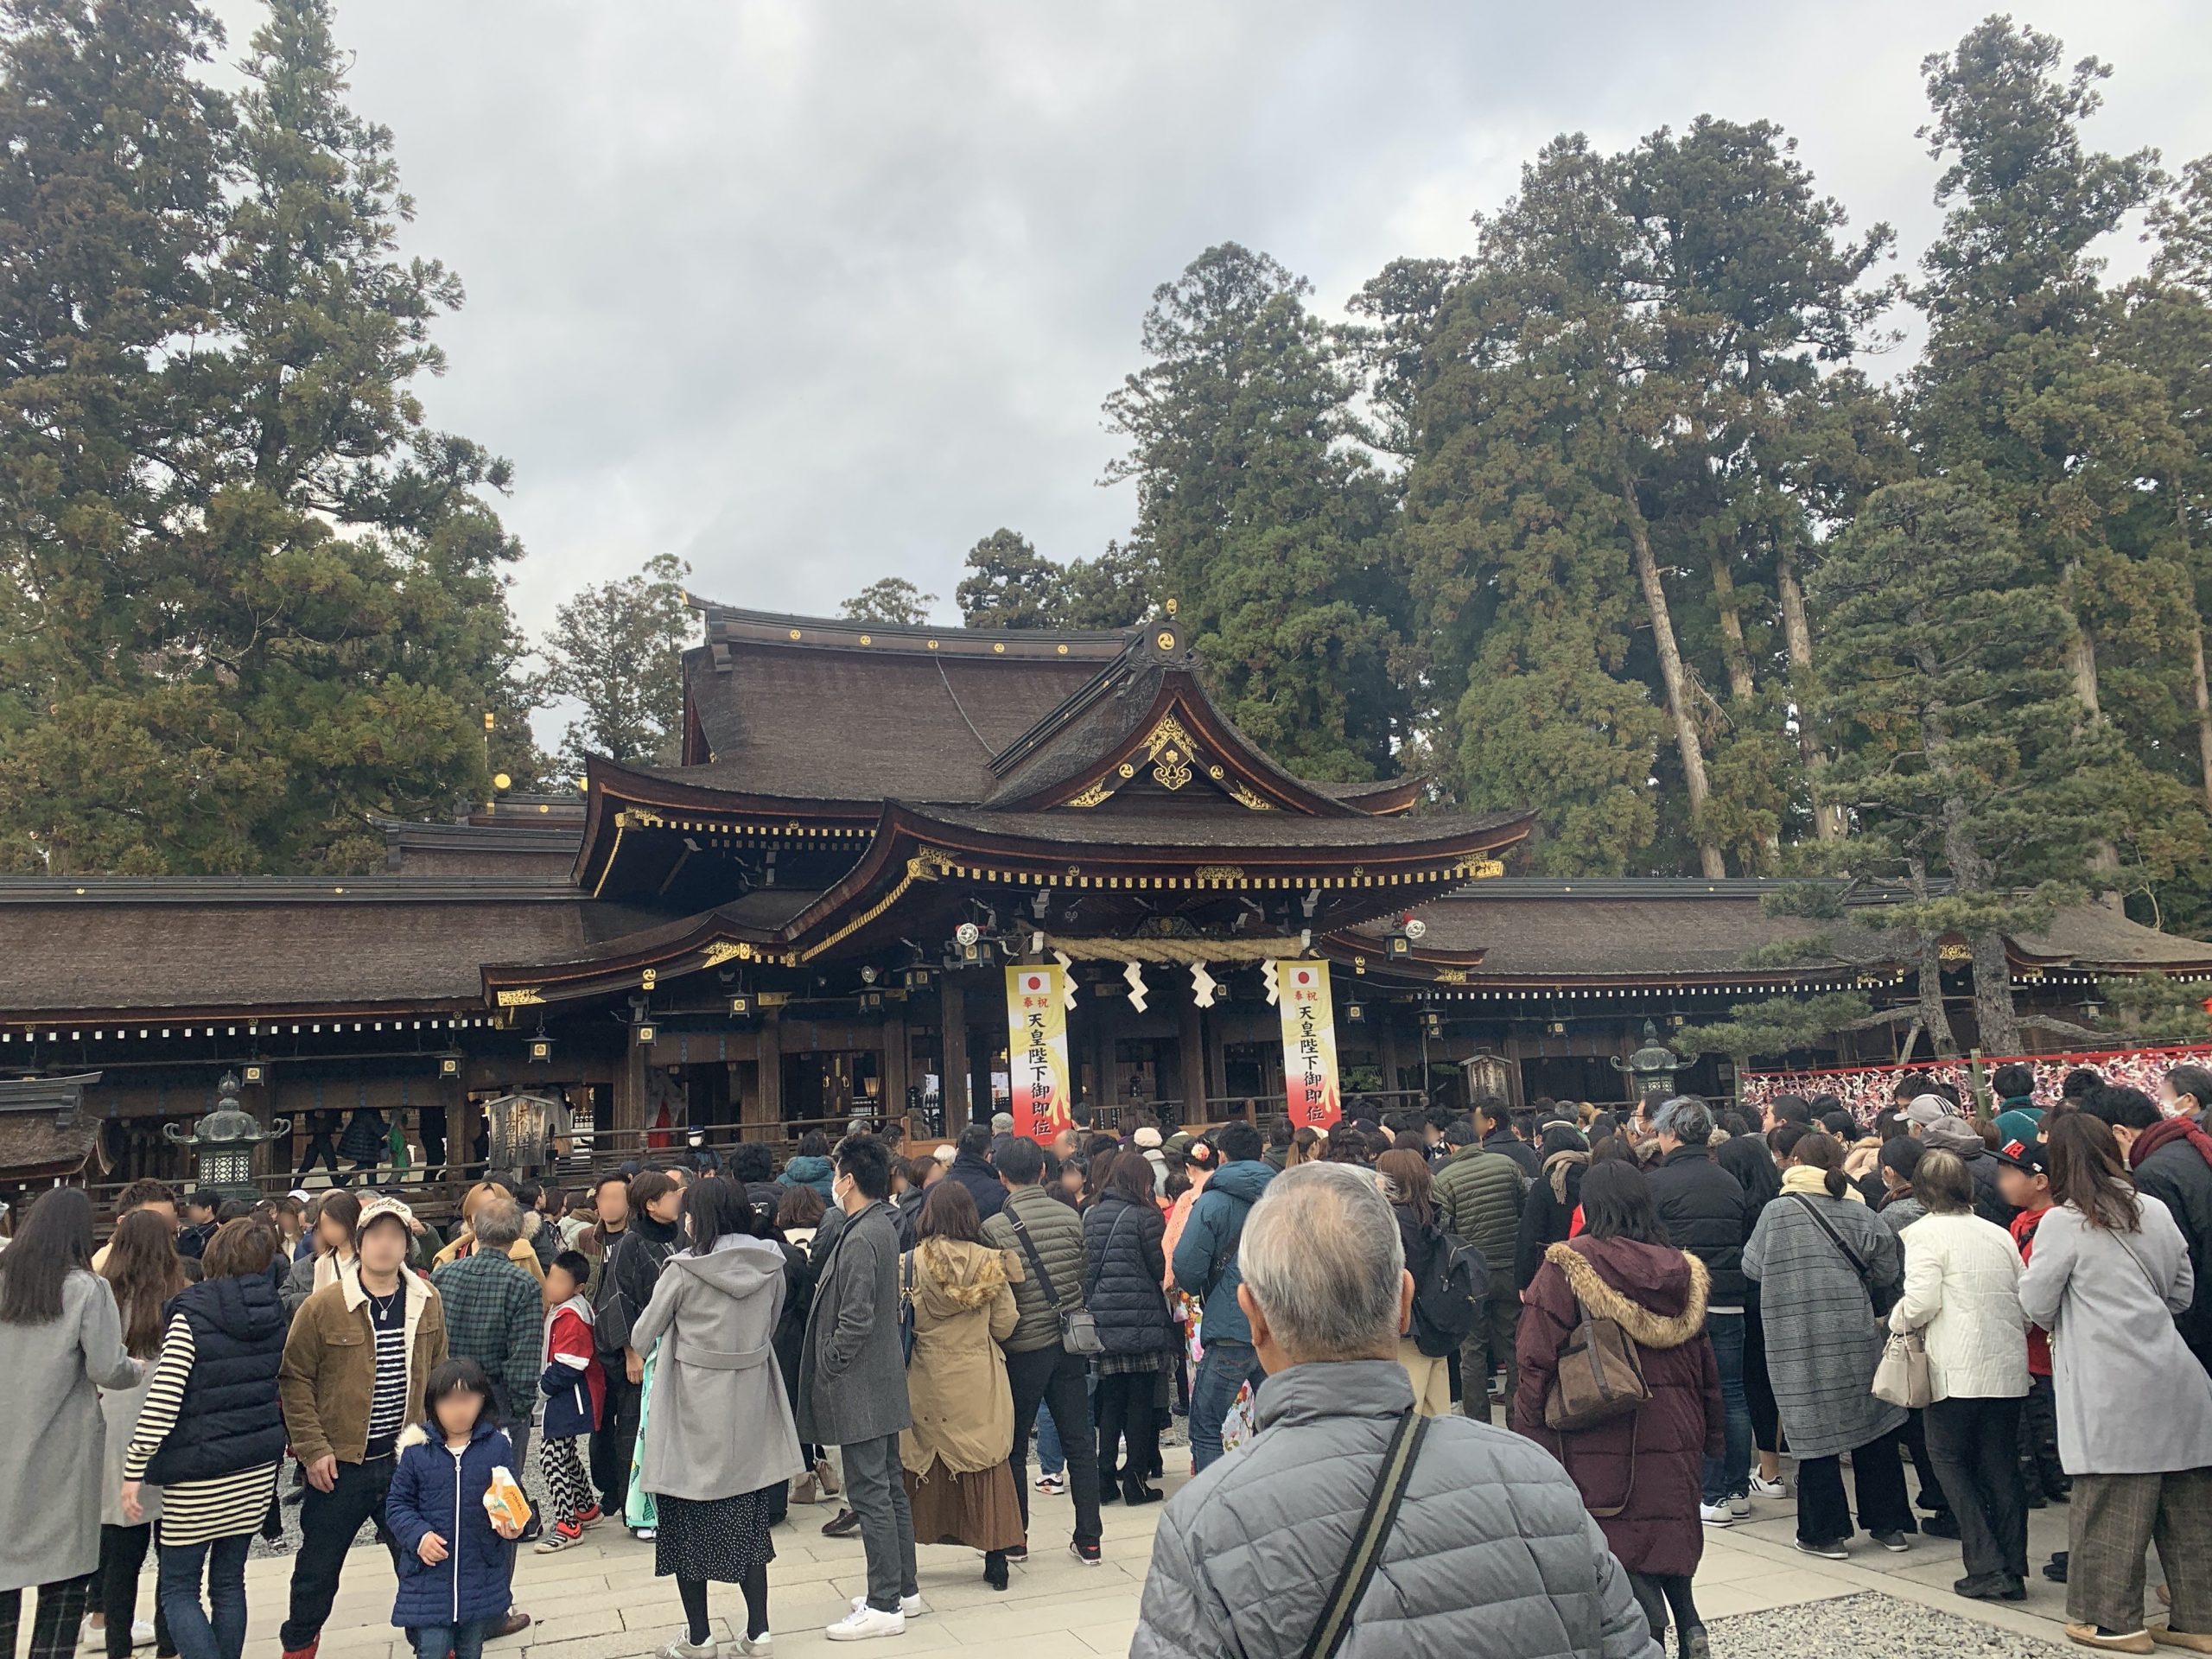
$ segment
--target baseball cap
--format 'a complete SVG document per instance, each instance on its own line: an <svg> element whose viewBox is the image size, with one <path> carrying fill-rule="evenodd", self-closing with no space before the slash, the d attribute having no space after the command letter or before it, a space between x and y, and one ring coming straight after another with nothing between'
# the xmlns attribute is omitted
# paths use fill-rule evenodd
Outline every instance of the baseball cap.
<svg viewBox="0 0 2212 1659"><path fill-rule="evenodd" d="M1941 1096L1931 1094L1923 1094L1914 1097L1905 1107L1904 1115L1908 1121L1923 1130L1942 1118L1957 1115L1951 1103Z"/></svg>
<svg viewBox="0 0 2212 1659"><path fill-rule="evenodd" d="M2028 1173L2049 1175L2049 1150L2044 1143L2031 1139L2015 1138L2005 1142L1993 1154L1998 1160Z"/></svg>
<svg viewBox="0 0 2212 1659"><path fill-rule="evenodd" d="M405 1230L411 1232L414 1219L411 1208L400 1199L378 1195L363 1206L355 1230L356 1241L359 1240L374 1222L388 1218L395 1221Z"/></svg>

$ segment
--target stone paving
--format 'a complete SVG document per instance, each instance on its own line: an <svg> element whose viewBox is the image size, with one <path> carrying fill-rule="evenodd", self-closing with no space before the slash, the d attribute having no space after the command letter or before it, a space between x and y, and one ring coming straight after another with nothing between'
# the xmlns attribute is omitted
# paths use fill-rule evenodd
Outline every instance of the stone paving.
<svg viewBox="0 0 2212 1659"><path fill-rule="evenodd" d="M907 1635L856 1650L962 1653L975 1659L1083 1659L1128 1650L1159 1509L1107 1509L1103 1564L1086 1568L1064 1552L1072 1516L1067 1499L1033 1495L1034 1554L1004 1594L988 1589L976 1552L937 1546L921 1550L921 1590L933 1611L910 1623ZM1903 1615L1924 1609L1929 1652L1949 1652L1974 1630L2061 1642L2064 1589L2034 1575L2026 1603L1999 1605L1964 1600L1948 1592L1961 1569L1957 1544L1919 1538L1905 1554L1891 1554L1861 1536L1846 1562L1812 1559L1794 1549L1793 1504L1758 1499L1749 1521L1708 1533L1696 1594L1708 1622L1802 1607L1804 1645L1775 1646L1762 1637L1759 1650L1837 1654L1819 1643L1822 1600L1881 1596ZM516 1600L536 1621L524 1635L488 1647L486 1659L622 1659L646 1654L679 1633L680 1616L672 1585L653 1577L652 1548L607 1523L578 1547L553 1555L520 1553ZM771 1568L772 1620L779 1655L805 1656L856 1649L828 1643L819 1632L865 1587L860 1542L824 1539L817 1529L832 1510L802 1506L776 1535L778 1559ZM410 1659L404 1634L389 1624L393 1583L384 1553L372 1545L354 1551L321 1650L330 1659ZM289 1573L289 1558L263 1558L249 1563L249 1656L274 1659ZM2063 1507L2031 1516L2031 1565L2066 1544ZM711 1589L718 1637L733 1637L743 1603L734 1586ZM1723 1655L1751 1651L1716 1628L1715 1649ZM150 1613L151 1564L142 1589L141 1617Z"/></svg>

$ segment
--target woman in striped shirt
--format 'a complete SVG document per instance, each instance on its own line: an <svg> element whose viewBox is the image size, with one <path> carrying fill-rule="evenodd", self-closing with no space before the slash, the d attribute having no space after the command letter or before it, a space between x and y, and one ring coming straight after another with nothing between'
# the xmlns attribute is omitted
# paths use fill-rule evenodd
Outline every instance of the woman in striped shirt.
<svg viewBox="0 0 2212 1659"><path fill-rule="evenodd" d="M121 1499L126 1517L138 1519L140 1481L154 1481L163 1490L156 1533L159 1600L181 1659L240 1659L247 1618L244 1573L249 1543L270 1502L285 1440L276 1382L288 1322L268 1271L280 1245L276 1231L262 1218L245 1218L225 1224L208 1243L201 1262L206 1278L171 1300L160 1357L125 1458ZM207 1580L207 1605L200 1600L203 1568Z"/></svg>

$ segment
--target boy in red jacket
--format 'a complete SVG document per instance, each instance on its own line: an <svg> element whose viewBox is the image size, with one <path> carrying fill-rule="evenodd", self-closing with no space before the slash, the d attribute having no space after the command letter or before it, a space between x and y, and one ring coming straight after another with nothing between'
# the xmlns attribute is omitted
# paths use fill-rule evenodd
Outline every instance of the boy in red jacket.
<svg viewBox="0 0 2212 1659"><path fill-rule="evenodd" d="M2056 1437L2055 1398L2049 1334L2040 1327L2031 1325L2026 1332L2030 1390L2023 1403L2018 1450L2026 1500L2030 1508L2044 1508L2050 1501L2067 1502L2071 1483L2059 1459ZM2035 1234L2052 1205L2046 1147L2039 1141L2012 1139L1997 1151L1999 1193L2018 1212L2008 1225L2024 1263L2031 1257ZM2064 1582L2066 1552L2058 1552L2044 1571L2053 1581Z"/></svg>
<svg viewBox="0 0 2212 1659"><path fill-rule="evenodd" d="M605 1378L597 1357L593 1308L582 1291L590 1272L589 1260L576 1251L563 1251L556 1255L545 1275L545 1365L538 1384L546 1399L542 1465L556 1518L536 1547L537 1553L555 1553L580 1542L584 1529L598 1523L602 1516L578 1451L579 1438L597 1431L604 1407Z"/></svg>

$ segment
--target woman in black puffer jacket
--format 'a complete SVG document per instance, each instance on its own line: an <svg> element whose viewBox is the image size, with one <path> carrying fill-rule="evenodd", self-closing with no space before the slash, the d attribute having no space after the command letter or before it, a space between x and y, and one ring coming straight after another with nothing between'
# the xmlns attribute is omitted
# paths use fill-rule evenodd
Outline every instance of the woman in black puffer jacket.
<svg viewBox="0 0 2212 1659"><path fill-rule="evenodd" d="M1158 1502L1165 1495L1144 1482L1160 1456L1154 1407L1158 1374L1172 1363L1174 1333L1162 1287L1166 1271L1163 1246L1165 1219L1154 1195L1152 1166L1139 1153L1113 1155L1111 1170L1099 1182L1099 1195L1084 1217L1087 1302L1102 1341L1094 1413L1098 1428L1100 1501ZM1125 1438L1128 1454L1117 1476L1116 1452Z"/></svg>

